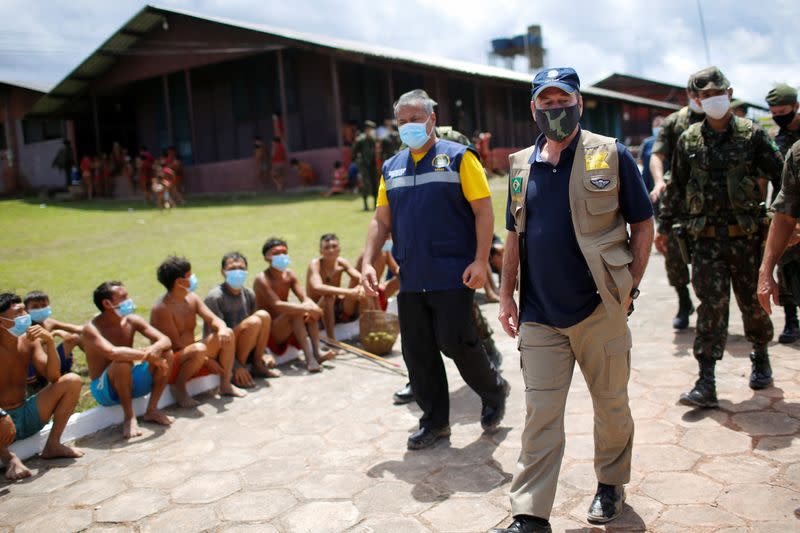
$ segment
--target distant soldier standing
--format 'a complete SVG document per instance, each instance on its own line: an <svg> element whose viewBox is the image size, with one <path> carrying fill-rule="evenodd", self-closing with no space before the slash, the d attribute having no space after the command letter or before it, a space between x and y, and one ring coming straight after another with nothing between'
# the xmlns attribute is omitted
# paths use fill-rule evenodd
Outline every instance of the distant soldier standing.
<svg viewBox="0 0 800 533"><path fill-rule="evenodd" d="M774 121L779 127L779 132L774 139L781 153L785 155L796 141L800 140L800 116L798 112L797 89L785 84L777 84L765 97ZM786 249L779 263L778 275L779 285L779 300L784 309L785 315L785 326L783 332L779 335L778 342L784 344L790 344L800 339L800 327L797 314L797 304L788 286L783 266L788 263L800 263L800 246L794 245ZM776 187L774 194L778 192Z"/></svg>
<svg viewBox="0 0 800 533"><path fill-rule="evenodd" d="M731 284L742 314L746 337L753 345L750 387L755 390L767 387L773 382L766 345L774 336L771 321L756 299L756 287L765 223L761 205L764 184L759 182L759 176L776 177L780 172L782 160L777 148L764 131L751 121L734 116L730 108L732 91L729 82L718 68L710 67L693 74L692 86L706 115L704 120L691 126L679 138L673 159L672 174L660 214L658 242L663 248L674 223L680 222L694 245L692 283L700 302L693 352L699 364L699 377L692 390L680 396L681 404L716 408L715 363L723 357L727 336Z"/></svg>
<svg viewBox="0 0 800 533"><path fill-rule="evenodd" d="M356 137L352 147L352 158L358 167L359 171L359 175L362 182L361 192L365 211L369 210L367 199L368 196L372 196L374 209L377 201L378 179L376 164L376 154L375 123L370 120L364 121L364 131Z"/></svg>
<svg viewBox="0 0 800 533"><path fill-rule="evenodd" d="M650 173L654 183L651 193L651 199L655 204L666 188L666 183L669 179L669 167L679 137L690 125L702 121L704 117L703 109L692 99L696 96L692 88L692 78L687 82L687 95L690 103L678 111L671 114L663 121L652 150L649 166ZM673 320L673 327L681 331L689 326L689 317L694 311L688 287L690 280L688 267L682 256L674 235L669 235L665 245L661 247L656 243L657 250L664 255L665 265L669 284L675 288L679 298L679 309Z"/></svg>
<svg viewBox="0 0 800 533"><path fill-rule="evenodd" d="M400 151L402 143L396 124L393 122L388 128L388 133L380 140L381 160L384 162Z"/></svg>

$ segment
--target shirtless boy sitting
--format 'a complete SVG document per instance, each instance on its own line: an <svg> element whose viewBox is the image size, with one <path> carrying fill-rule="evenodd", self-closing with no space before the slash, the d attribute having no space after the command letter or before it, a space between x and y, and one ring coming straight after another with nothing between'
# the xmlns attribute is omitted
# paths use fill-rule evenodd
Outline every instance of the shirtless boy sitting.
<svg viewBox="0 0 800 533"><path fill-rule="evenodd" d="M3 293L0 297L0 418L10 418L15 428L17 440L25 439L39 432L52 417L54 421L46 443L41 453L42 458L70 457L76 458L84 455L82 451L62 444L60 440L69 418L78 402L81 388L81 378L75 373L60 374L60 363L52 335L41 326L32 326L30 316L26 312L21 298L15 294ZM6 465L5 478L15 480L31 476L31 472L14 453L9 450L7 444L0 444L0 458ZM35 395L27 397L26 390L28 367L32 360L38 372L51 382Z"/></svg>
<svg viewBox="0 0 800 533"><path fill-rule="evenodd" d="M56 349L60 359L60 371L62 375L70 371L73 364L73 350L75 346L81 347L81 340L80 335L82 326L64 322L51 318L52 312L48 294L39 290L29 292L23 299L26 311L31 316L32 324L42 326L54 336L62 338L62 343L58 344ZM43 377L38 375L33 365L30 365L28 379L29 384L41 382L42 387L46 382Z"/></svg>
<svg viewBox="0 0 800 533"><path fill-rule="evenodd" d="M323 309L323 323L329 338L334 339L334 327L336 323L347 322L357 319L360 308L367 306L369 302L360 281L362 276L348 261L340 256L341 251L339 239L335 234L330 233L322 236L320 240L320 257L312 259L309 265L307 273L307 294ZM344 272L350 277L350 288L341 287Z"/></svg>
<svg viewBox="0 0 800 533"><path fill-rule="evenodd" d="M157 269L158 280L168 291L157 300L151 311L150 323L170 339L174 354L170 383L174 385L173 394L181 407L192 407L198 404L188 393L187 382L204 371L220 375L220 394L230 396L243 397L247 393L231 383L235 344L233 333L223 320L217 317L194 292L197 286L197 279L191 270L191 264L185 258L170 256ZM198 314L211 332L200 341L195 341L194 333Z"/></svg>
<svg viewBox="0 0 800 533"><path fill-rule="evenodd" d="M321 362L331 359L335 355L329 350L320 349L320 337L318 323L322 316L322 309L305 294L297 277L288 267L290 263L287 243L281 239L271 238L262 246L262 255L270 265L268 269L258 274L254 282L254 288L258 308L267 310L273 318L270 342L270 350L279 355L284 353L288 344L293 344L304 352L307 367L310 372L318 372L322 370ZM294 293L299 302L288 302L290 291Z"/></svg>
<svg viewBox="0 0 800 533"><path fill-rule="evenodd" d="M120 405L124 412L123 435L125 439L141 435L133 408L132 399L151 393L143 420L167 426L175 421L158 410L158 402L167 384L172 356L170 340L134 312L135 307L122 283L117 280L101 283L94 291L93 300L100 313L85 325L82 333L91 382L90 390L97 403L104 406ZM144 349L133 349L134 336L137 332L150 340L151 345Z"/></svg>
<svg viewBox="0 0 800 533"><path fill-rule="evenodd" d="M246 258L238 252L231 252L223 256L221 263L221 271L225 281L211 289L204 302L215 315L225 321L226 325L233 330L235 346L233 381L237 386L249 388L255 385L252 375L245 365L251 359L253 374L263 377L280 377L280 372L274 369L275 359L270 355L265 357L265 352L269 339L272 321L269 313L265 310L256 308L256 298L252 289L244 286L247 276L248 263ZM206 327L205 334L211 333Z"/></svg>

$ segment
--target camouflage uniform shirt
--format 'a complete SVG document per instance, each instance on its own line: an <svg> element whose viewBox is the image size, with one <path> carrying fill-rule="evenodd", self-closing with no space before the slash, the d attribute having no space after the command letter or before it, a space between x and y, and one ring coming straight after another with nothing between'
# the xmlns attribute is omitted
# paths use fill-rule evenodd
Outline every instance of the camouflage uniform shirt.
<svg viewBox="0 0 800 533"><path fill-rule="evenodd" d="M780 192L771 207L773 211L787 215L796 218L800 218L800 139L791 146L790 150L786 155L786 160L783 167L782 178L782 184Z"/></svg>

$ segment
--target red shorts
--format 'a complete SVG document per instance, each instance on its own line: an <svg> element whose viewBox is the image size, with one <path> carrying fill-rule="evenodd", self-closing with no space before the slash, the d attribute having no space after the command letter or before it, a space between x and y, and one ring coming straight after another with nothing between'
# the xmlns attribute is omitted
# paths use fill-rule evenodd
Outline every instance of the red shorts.
<svg viewBox="0 0 800 533"><path fill-rule="evenodd" d="M169 381L169 384L174 384L177 379L181 369L180 358L182 354L183 350L174 352L172 370ZM197 377L206 376L211 374L205 365L200 368L201 369L190 378L193 379Z"/></svg>
<svg viewBox="0 0 800 533"><path fill-rule="evenodd" d="M380 308L382 311L386 311L388 307L388 298L386 297L386 293L384 289L379 288L378 293L378 299Z"/></svg>
<svg viewBox="0 0 800 533"><path fill-rule="evenodd" d="M274 338L271 336L268 342L268 347L271 352L276 355L283 355L287 350L289 346L293 346L298 349L302 349L301 345L294 335L293 333L282 343L275 342Z"/></svg>

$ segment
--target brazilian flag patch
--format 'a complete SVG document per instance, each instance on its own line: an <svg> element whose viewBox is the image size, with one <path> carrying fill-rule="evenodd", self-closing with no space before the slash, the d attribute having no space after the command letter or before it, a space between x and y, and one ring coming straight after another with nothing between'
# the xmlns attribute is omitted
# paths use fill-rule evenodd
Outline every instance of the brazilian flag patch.
<svg viewBox="0 0 800 533"><path fill-rule="evenodd" d="M523 178L518 176L512 178L511 184L512 194L517 195L521 193L522 185Z"/></svg>

